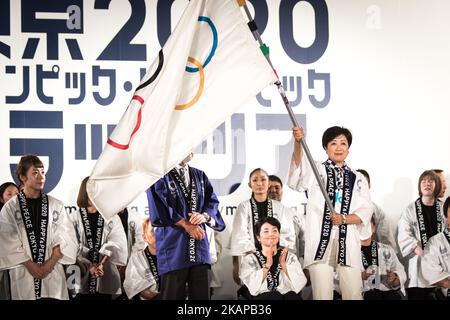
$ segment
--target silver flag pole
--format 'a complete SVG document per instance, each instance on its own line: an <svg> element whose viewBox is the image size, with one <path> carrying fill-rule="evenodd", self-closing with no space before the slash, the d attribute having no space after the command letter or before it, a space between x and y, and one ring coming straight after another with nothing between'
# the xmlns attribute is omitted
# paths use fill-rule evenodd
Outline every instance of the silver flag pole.
<svg viewBox="0 0 450 320"><path fill-rule="evenodd" d="M294 127L299 127L299 125L285 93L285 91L274 68L269 56L269 50L262 40L256 25L252 17L247 5L245 1L239 0L238 1L243 7L249 21L248 25L254 36L258 42L263 53L265 57L277 76L278 79L275 84L282 99ZM320 178L320 176L309 149L304 139L301 139L299 143L303 149L315 176L330 212L334 212L334 208L332 203L330 199Z"/></svg>

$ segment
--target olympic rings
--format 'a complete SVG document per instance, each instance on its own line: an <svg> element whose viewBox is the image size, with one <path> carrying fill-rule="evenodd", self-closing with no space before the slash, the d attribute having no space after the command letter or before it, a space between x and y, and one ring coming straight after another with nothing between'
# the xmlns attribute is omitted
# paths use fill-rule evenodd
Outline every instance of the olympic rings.
<svg viewBox="0 0 450 320"><path fill-rule="evenodd" d="M134 135L139 129L141 124L142 118L142 109L144 106L144 100L140 95L135 94L132 99L139 101L140 105L135 126L130 136L129 140L127 144L120 144L114 141L110 138L108 138L107 143L113 147L123 150L128 150L131 140ZM158 55L159 59L157 68L150 78L146 81L140 85L138 87L135 92L151 84L157 78L161 71L164 63L164 56L162 48Z"/></svg>
<svg viewBox="0 0 450 320"><path fill-rule="evenodd" d="M204 71L202 66L200 62L191 57L188 57L188 61L197 66L199 71L200 79L199 87L196 94L192 100L185 104L177 105L176 104L175 110L184 110L190 107L196 103L200 97L203 91L204 83Z"/></svg>
<svg viewBox="0 0 450 320"><path fill-rule="evenodd" d="M210 52L203 65L199 61L194 58L190 56L188 58L188 62L190 62L196 66L196 68L186 66L185 70L192 73L198 71L200 76L200 80L199 87L196 94L192 100L184 104L176 105L175 110L184 110L194 105L199 99L203 91L204 85L204 69L208 64L211 60L214 55L217 48L218 41L217 30L210 18L204 16L200 16L197 21L203 22L201 21L207 22L212 31L213 37L213 44Z"/></svg>
<svg viewBox="0 0 450 320"><path fill-rule="evenodd" d="M108 138L107 143L113 147L117 148L118 149L124 150L128 149L132 138L136 132L137 132L140 127L142 118L142 108L144 103L144 99L141 97L137 95L133 96L132 100L137 100L140 104L137 119L136 124L131 134L128 142L126 145L117 143L110 138Z"/></svg>
<svg viewBox="0 0 450 320"><path fill-rule="evenodd" d="M214 55L217 48L218 40L217 30L210 18L204 16L200 16L197 21L203 21L207 23L211 29L213 36L213 44L210 52L207 58L202 66L204 68L206 67ZM196 72L200 69L196 68L186 67L185 71L189 72L194 73L192 72Z"/></svg>
<svg viewBox="0 0 450 320"><path fill-rule="evenodd" d="M200 77L199 86L197 92L192 100L184 104L176 105L175 110L184 110L194 105L199 99L203 91L205 79L204 68L208 65L215 53L218 43L218 39L217 30L210 18L201 15L198 19L199 22L206 22L211 29L213 37L213 41L211 49L203 65L199 61L192 57L188 57L188 61L197 67L190 67L186 66L185 71L188 72L193 73L198 71ZM142 109L144 106L144 99L138 95L134 95L132 100L137 100L140 104L136 122L127 144L121 144L114 141L110 138L108 138L107 143L113 147L119 149L124 150L128 149L132 138L139 129L141 125L142 117ZM149 85L157 78L161 71L164 63L164 57L162 49L159 53L159 62L155 73L145 82L140 85L136 90L137 91Z"/></svg>

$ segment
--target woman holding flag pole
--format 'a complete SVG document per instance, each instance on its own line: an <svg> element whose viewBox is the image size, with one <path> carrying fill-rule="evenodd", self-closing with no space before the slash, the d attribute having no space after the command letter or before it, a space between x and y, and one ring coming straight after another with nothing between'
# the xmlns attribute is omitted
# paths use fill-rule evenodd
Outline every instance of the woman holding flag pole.
<svg viewBox="0 0 450 320"><path fill-rule="evenodd" d="M333 299L333 289L334 275L337 271L343 300L361 300L362 281L361 276L362 263L360 245L360 228L370 223L371 213L370 195L367 182L361 173L351 170L345 162L352 140L352 136L349 130L342 127L335 126L327 129L324 133L322 139L322 145L328 156L326 162L310 164L304 161L302 149L299 143L304 137L303 129L296 127L292 130L295 141L295 146L289 172L288 186L296 190L308 190L309 197L306 218L304 266L309 270L314 299ZM325 181L327 194L334 201L331 209L326 203L319 189L320 180ZM316 166L322 179L316 181L311 166Z"/></svg>
<svg viewBox="0 0 450 320"><path fill-rule="evenodd" d="M292 122L294 127L293 132L296 141L290 169L289 185L295 189L300 189L308 185L313 187L309 189L309 212L306 217L305 250L304 268L312 265L309 269L311 277L314 299L333 299L333 280L334 270L337 266L342 281L340 283L343 299L362 299L361 292L362 288L361 273L361 258L359 234L358 230L360 225L369 223L371 212L370 197L367 183L360 173L351 171L345 164L351 142L351 132L344 128L333 127L326 130L323 139L323 146L330 158L323 164L315 164L304 138L303 129L299 127L294 113L290 105L281 82L277 79L275 83ZM249 21L248 26L259 43L260 48L274 72L278 76L269 56L269 49L262 40L257 27L244 0L238 0L239 5L243 7ZM324 186L321 178L326 177L327 191ZM338 261L331 261L338 250ZM346 203L336 203L336 200L342 201L343 198ZM340 238L336 242L330 235ZM335 179L344 176L339 182ZM306 156L307 162L302 159ZM341 209L345 211L338 214ZM320 237L319 229L323 235Z"/></svg>

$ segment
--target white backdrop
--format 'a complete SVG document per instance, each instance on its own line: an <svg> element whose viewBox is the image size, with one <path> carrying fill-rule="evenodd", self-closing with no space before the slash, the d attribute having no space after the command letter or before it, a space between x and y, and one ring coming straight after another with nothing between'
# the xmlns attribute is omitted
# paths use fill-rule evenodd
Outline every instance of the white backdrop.
<svg viewBox="0 0 450 320"><path fill-rule="evenodd" d="M319 10L306 1L257 0L268 7L267 25L261 38L270 46L272 60L281 78L285 77L288 96L293 102L295 112L307 131L307 142L316 160L325 160L325 154L321 146L321 137L324 130L333 124L349 127L354 137L347 163L354 169L365 168L371 175L373 200L384 209L394 228L402 209L417 196L417 178L424 169L441 168L449 172L450 149L446 145L450 133L448 104L450 99L450 43L448 39L450 2L443 0L420 1L416 0L355 0L323 1L329 15L319 17L328 23L328 41L318 60L302 63L294 60L289 53L296 52L294 47L286 49L279 35L290 29L296 45L306 48L311 46L320 30L315 24ZM49 192L65 202L68 207L74 206L80 182L91 170L112 125L116 123L128 104L135 86L139 83L140 69L148 67L161 47L158 37L168 18L163 15L163 4L156 1L145 1L145 12L124 1L112 1L108 9L97 9L92 1L61 1L60 16L40 13L33 16L39 20L71 22L73 26L57 36L58 43L50 39L51 31L43 32L37 23L28 29L20 24L23 19L30 19L27 10L47 11L28 1L0 5L2 22L0 30L0 182L12 180L10 165L18 162L19 155L45 146L46 150L41 153L55 186ZM259 97L246 105L201 147L191 164L206 171L218 191L227 228L218 238L223 246L220 265L223 287L217 291L216 298L234 298L235 290L231 276L231 260L226 249L233 218L232 207L249 197L248 173L256 167L261 167L272 173L285 174L289 163L288 151L292 142L289 122L284 107L275 88L266 88ZM127 27L132 37L129 47L118 49L102 60L98 57L128 21L134 21L135 28ZM315 95L318 101L327 96L321 81L314 88L308 87L308 70L329 75L329 100L320 108L310 102L308 95ZM94 81L99 69L113 70L116 74L114 99L106 99L111 91L107 78ZM304 196L285 187L284 203L303 209ZM176 0L170 11L173 28L188 0ZM142 214L146 214L146 198L144 194L131 204ZM75 60L76 50L70 51L66 39L76 39L83 58ZM142 52L132 45L144 45L145 58L127 58L125 52ZM74 102L67 99L81 96L82 73L85 73L85 98ZM27 66L29 70L29 94L23 99L25 76ZM232 183L243 182L236 192L226 195ZM31 49L30 38L40 39L33 54ZM54 128L45 120L56 116ZM56 71L55 64L60 71L43 74L39 69ZM283 19L292 15L292 27ZM54 98L50 103L40 92ZM54 144L44 145L51 139L58 140ZM257 11L256 21L265 14ZM263 106L263 100L271 101L270 106ZM290 5L291 12L280 10ZM139 13L145 15L145 20L139 20ZM30 139L40 139L34 146ZM36 110L39 114L23 113ZM96 90L100 98L93 97Z"/></svg>

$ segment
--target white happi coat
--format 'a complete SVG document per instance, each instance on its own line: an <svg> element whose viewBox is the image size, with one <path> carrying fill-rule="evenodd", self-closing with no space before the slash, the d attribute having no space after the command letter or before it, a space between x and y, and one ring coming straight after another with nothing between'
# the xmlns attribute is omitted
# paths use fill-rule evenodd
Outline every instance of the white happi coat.
<svg viewBox="0 0 450 320"><path fill-rule="evenodd" d="M34 279L23 264L25 262L33 259L20 209L19 200L17 195L5 204L0 213L0 269L9 269L10 282L11 288L11 299L16 300L35 300L34 283ZM69 299L65 274L63 266L75 263L78 249L75 232L64 206L60 200L56 199L48 195L48 219L45 261L51 257L52 250L55 246L59 245L63 256L56 264L53 270L46 278L42 279L41 286L41 298L65 299Z"/></svg>
<svg viewBox="0 0 450 320"><path fill-rule="evenodd" d="M398 252L397 244L388 220L384 211L376 204L372 201L373 209L373 215L375 220L376 230L375 236L377 241L390 246L394 249L395 252Z"/></svg>
<svg viewBox="0 0 450 320"><path fill-rule="evenodd" d="M363 292L373 289L377 289L383 291L395 290L400 288L403 294L405 294L405 290L404 286L407 279L406 273L403 266L398 259L394 249L390 246L379 242L377 242L378 246L378 261L379 265L377 266L376 271L369 279L363 281ZM396 273L399 278L400 283L400 287L391 288L387 283L387 270ZM371 282L373 278L375 281Z"/></svg>
<svg viewBox="0 0 450 320"><path fill-rule="evenodd" d="M406 286L407 288L414 287L426 288L431 286L423 278L419 270L421 257L415 256L414 250L418 244L421 246L421 241L416 211L415 200L405 208L398 222L398 243L399 249L405 260L405 266L408 276L408 280ZM444 228L446 219L442 216L442 231ZM442 214L442 202L439 201L440 203Z"/></svg>
<svg viewBox="0 0 450 320"><path fill-rule="evenodd" d="M222 285L220 264L218 263L219 257L221 250L221 246L217 240L216 231L210 227L206 227L206 235L208 239L209 245L209 250L211 258L211 267L208 271L208 275L210 286L212 288L222 287Z"/></svg>
<svg viewBox="0 0 450 320"><path fill-rule="evenodd" d="M138 247L135 248L131 254L127 265L123 287L129 299L130 299L144 290L149 289L154 292L159 292L157 283L151 271L149 263L144 250L148 246L145 244L143 248L138 249Z"/></svg>
<svg viewBox="0 0 450 320"><path fill-rule="evenodd" d="M450 244L443 232L441 232L430 238L425 248L424 255L421 260L421 275L428 285L433 285L437 282L445 279L450 277ZM449 289L443 289L445 296L447 291Z"/></svg>
<svg viewBox="0 0 450 320"><path fill-rule="evenodd" d="M296 236L296 254L302 264L303 264L304 251L305 247L305 236L306 226L305 215L297 210L292 209L293 216L294 228Z"/></svg>
<svg viewBox="0 0 450 320"><path fill-rule="evenodd" d="M246 200L238 205L233 222L233 228L231 232L230 247L230 252L231 256L244 256L246 253L256 249L255 245L254 230L252 214L252 209L250 200ZM295 245L296 239L293 221L293 214L292 209L285 206L279 201L268 199L272 201L273 211L273 217L277 219L281 224L280 237L280 245L289 248L290 251L295 252L296 250Z"/></svg>
<svg viewBox="0 0 450 320"><path fill-rule="evenodd" d="M252 252L243 257L240 265L239 274L242 283L246 285L251 295L255 296L270 291L268 288L267 277L263 282L263 270L258 261L258 259ZM276 290L282 294L286 294L290 291L293 291L298 294L306 284L307 280L303 272L302 267L296 255L290 252L288 252L286 259L286 264L289 277L281 270L279 274L279 283Z"/></svg>
<svg viewBox="0 0 450 320"><path fill-rule="evenodd" d="M134 210L128 208L127 231L127 238L128 260L133 250L137 250L144 244L143 235L143 223L144 217L140 214Z"/></svg>
<svg viewBox="0 0 450 320"><path fill-rule="evenodd" d="M320 241L322 233L322 224L324 216L325 201L310 165L303 152L300 166L296 166L293 157L289 168L288 185L293 189L299 191L308 191L308 200L307 211L305 219L306 226L305 237L304 267L307 267L315 262L314 260ZM369 191L367 181L361 173L352 171L356 175L356 179L353 190L352 198L350 203L349 214L356 214L363 222L359 225L351 224L347 226L346 245L346 264L362 270L360 236L360 232L365 225L370 224L370 220L372 213L372 209ZM325 165L319 162L315 162L318 171L325 188L327 176ZM333 236L333 233L338 234L338 230L333 230L330 239L329 245Z"/></svg>
<svg viewBox="0 0 450 320"><path fill-rule="evenodd" d="M104 266L104 276L97 279L97 290L99 293L117 295L121 293L121 282L119 273L116 265L123 266L127 264L128 253L126 236L119 216L115 215L108 221L104 221L101 245L99 251L100 255L105 255L110 257ZM81 215L80 210L75 211L77 212L71 214L77 233L79 244L79 253L77 258L77 262L80 266L81 276L81 284L79 293L89 294L89 270L91 263L88 259L89 250Z"/></svg>

